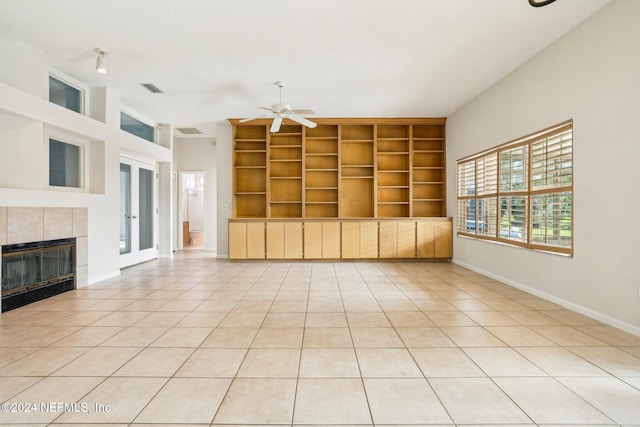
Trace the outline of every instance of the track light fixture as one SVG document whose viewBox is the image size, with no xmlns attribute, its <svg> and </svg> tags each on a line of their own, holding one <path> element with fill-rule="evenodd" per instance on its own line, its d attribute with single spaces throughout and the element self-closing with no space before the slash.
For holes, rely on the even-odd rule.
<svg viewBox="0 0 640 427">
<path fill-rule="evenodd" d="M 108 52 L 104 49 L 99 48 L 95 50 L 99 54 L 97 58 L 96 65 L 96 71 L 101 74 L 105 74 L 109 73 L 107 60 L 106 56 Z"/>
</svg>

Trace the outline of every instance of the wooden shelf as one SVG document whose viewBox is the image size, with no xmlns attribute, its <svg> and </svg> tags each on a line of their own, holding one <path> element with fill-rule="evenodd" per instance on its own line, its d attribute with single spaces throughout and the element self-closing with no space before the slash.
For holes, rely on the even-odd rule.
<svg viewBox="0 0 640 427">
<path fill-rule="evenodd" d="M 269 133 L 271 120 L 258 120 L 245 124 L 233 118 L 233 162 L 234 166 L 233 189 L 234 200 L 233 217 L 262 218 L 402 218 L 446 215 L 446 172 L 445 119 L 319 119 L 316 128 L 306 128 L 289 120 L 284 121 L 278 133 Z"/>
</svg>

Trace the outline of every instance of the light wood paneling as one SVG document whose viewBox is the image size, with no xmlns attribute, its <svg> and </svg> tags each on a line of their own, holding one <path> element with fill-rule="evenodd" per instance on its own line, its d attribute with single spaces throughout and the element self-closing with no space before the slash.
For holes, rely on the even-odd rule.
<svg viewBox="0 0 640 427">
<path fill-rule="evenodd" d="M 284 258 L 289 259 L 301 259 L 303 255 L 303 231 L 302 222 L 288 222 L 284 224 L 284 234 L 285 238 L 284 247 Z"/>
<path fill-rule="evenodd" d="M 378 258 L 378 221 L 360 221 L 360 258 Z"/>
<path fill-rule="evenodd" d="M 246 241 L 247 247 L 247 259 L 265 259 L 265 222 L 251 222 L 247 224 L 247 237 Z"/>
<path fill-rule="evenodd" d="M 319 220 L 285 219 L 275 220 L 229 219 L 229 243 L 231 259 L 372 259 L 380 258 L 389 259 L 412 259 L 417 257 L 424 259 L 450 259 L 452 255 L 452 226 L 451 219 L 433 219 L 399 220 L 371 219 L 351 220 L 329 219 Z"/>
<path fill-rule="evenodd" d="M 399 221 L 397 226 L 398 234 L 397 246 L 398 244 L 397 255 L 400 258 L 415 258 L 416 254 L 416 223 L 413 221 Z"/>
<path fill-rule="evenodd" d="M 418 221 L 417 224 L 417 254 L 418 258 L 435 258 L 435 223 L 430 222 Z"/>
<path fill-rule="evenodd" d="M 268 259 L 283 259 L 284 257 L 285 238 L 284 229 L 284 223 L 280 222 L 268 222 L 266 225 L 266 255 Z"/>
<path fill-rule="evenodd" d="M 304 222 L 304 259 L 322 259 L 322 222 Z"/>
<path fill-rule="evenodd" d="M 356 259 L 360 258 L 360 222 L 342 222 L 342 259 Z"/>
<path fill-rule="evenodd" d="M 435 224 L 435 258 L 452 258 L 452 224 L 449 222 L 441 222 Z"/>
<path fill-rule="evenodd" d="M 229 255 L 230 259 L 247 259 L 247 223 L 229 223 L 229 230 L 228 234 L 229 240 Z"/>
<path fill-rule="evenodd" d="M 341 252 L 341 243 L 340 222 L 322 222 L 322 258 L 329 259 L 336 259 L 340 258 Z"/>
<path fill-rule="evenodd" d="M 380 222 L 379 227 L 379 254 L 380 258 L 398 258 L 398 248 L 397 241 L 398 233 L 396 221 L 386 221 L 384 222 Z"/>
</svg>

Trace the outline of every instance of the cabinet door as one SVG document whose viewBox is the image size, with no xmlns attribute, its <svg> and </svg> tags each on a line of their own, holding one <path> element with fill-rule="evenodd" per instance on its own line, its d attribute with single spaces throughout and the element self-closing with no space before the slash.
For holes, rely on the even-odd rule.
<svg viewBox="0 0 640 427">
<path fill-rule="evenodd" d="M 322 222 L 322 258 L 329 259 L 340 259 L 340 246 L 341 242 L 340 235 L 340 222 Z"/>
<path fill-rule="evenodd" d="M 397 235 L 397 221 L 381 221 L 379 227 L 379 248 L 380 258 L 397 258 L 398 254 Z"/>
<path fill-rule="evenodd" d="M 360 224 L 360 257 L 369 259 L 374 258 L 378 258 L 378 221 L 362 221 Z"/>
<path fill-rule="evenodd" d="M 417 254 L 418 258 L 435 258 L 435 222 L 418 221 L 417 226 Z"/>
<path fill-rule="evenodd" d="M 415 222 L 411 221 L 400 221 L 397 226 L 398 232 L 398 258 L 415 258 L 416 254 L 416 229 Z"/>
<path fill-rule="evenodd" d="M 436 222 L 435 225 L 435 258 L 452 258 L 452 222 Z"/>
<path fill-rule="evenodd" d="M 342 244 L 342 258 L 349 259 L 356 259 L 360 258 L 360 222 L 355 222 L 347 221 L 342 223 L 342 234 L 341 238 Z"/>
<path fill-rule="evenodd" d="M 289 259 L 302 259 L 302 244 L 303 240 L 302 229 L 302 222 L 288 222 L 284 224 L 284 258 Z"/>
<path fill-rule="evenodd" d="M 304 259 L 318 259 L 322 258 L 322 222 L 304 222 Z"/>
<path fill-rule="evenodd" d="M 247 259 L 247 223 L 229 223 L 228 235 L 229 251 L 229 259 Z"/>
<path fill-rule="evenodd" d="M 283 259 L 284 257 L 285 240 L 284 223 L 280 222 L 267 222 L 266 227 L 266 249 L 267 259 Z"/>
<path fill-rule="evenodd" d="M 248 259 L 265 259 L 265 222 L 252 222 L 247 224 L 246 241 L 247 248 L 246 250 Z"/>
</svg>

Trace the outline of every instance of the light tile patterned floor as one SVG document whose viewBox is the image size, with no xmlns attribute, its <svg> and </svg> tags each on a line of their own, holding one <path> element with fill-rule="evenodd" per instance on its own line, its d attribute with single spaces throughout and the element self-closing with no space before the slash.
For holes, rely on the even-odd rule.
<svg viewBox="0 0 640 427">
<path fill-rule="evenodd" d="M 4 403 L 0 423 L 19 425 L 199 426 L 220 425 L 301 425 L 558 426 L 640 426 L 640 338 L 633 336 L 450 263 L 357 262 L 331 263 L 227 262 L 191 250 L 171 260 L 157 260 L 125 270 L 120 277 L 0 315 L 0 401 Z"/>
</svg>

